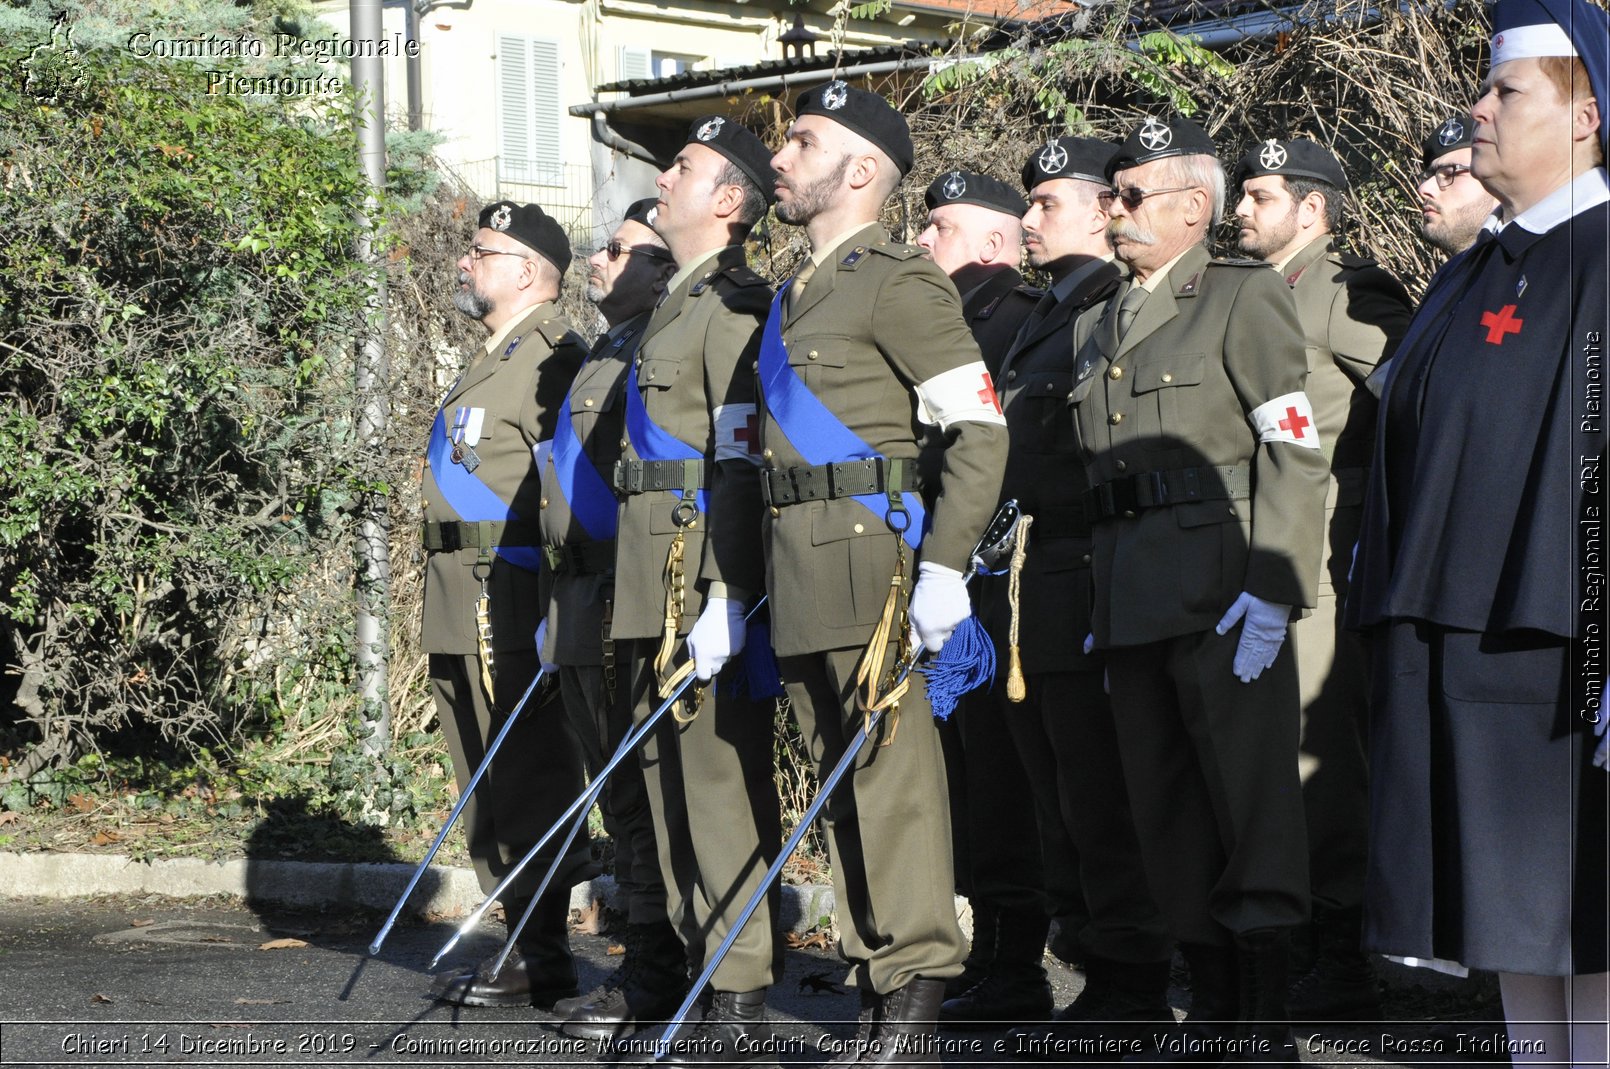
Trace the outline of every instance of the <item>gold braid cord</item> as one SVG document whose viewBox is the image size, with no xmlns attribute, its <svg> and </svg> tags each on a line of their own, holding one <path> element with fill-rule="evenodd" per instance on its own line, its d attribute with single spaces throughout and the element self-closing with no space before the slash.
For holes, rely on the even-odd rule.
<svg viewBox="0 0 1610 1069">
<path fill-rule="evenodd" d="M 906 560 L 904 538 L 897 533 L 897 564 L 879 621 L 859 664 L 854 678 L 857 704 L 863 713 L 863 721 L 870 734 L 872 714 L 887 709 L 890 720 L 890 731 L 881 746 L 893 743 L 898 724 L 899 703 L 910 687 L 910 674 L 896 682 L 900 666 L 904 664 L 910 653 L 909 630 L 907 618 L 908 601 L 904 595 Z M 896 646 L 896 657 L 893 665 L 885 671 L 886 654 L 892 640 Z M 881 697 L 877 694 L 879 685 L 888 689 Z"/>
<path fill-rule="evenodd" d="M 666 591 L 662 641 L 654 662 L 659 698 L 667 698 L 695 667 L 691 656 L 675 673 L 669 670 L 674 656 L 685 605 L 685 532 L 679 529 L 674 536 L 668 554 L 664 572 L 664 580 Z M 687 723 L 695 717 L 702 699 L 702 690 L 696 688 L 692 702 L 680 701 L 671 710 L 673 716 L 678 722 Z"/>
<path fill-rule="evenodd" d="M 1034 519 L 1031 515 L 1023 514 L 1018 521 L 1013 549 L 1009 565 L 1008 595 L 1010 611 L 1009 646 L 1009 667 L 1006 691 L 1009 702 L 1020 703 L 1026 699 L 1026 684 L 1022 669 L 1019 645 L 1020 617 L 1020 592 L 1021 576 L 1026 560 L 1029 531 Z"/>
<path fill-rule="evenodd" d="M 481 582 L 480 593 L 476 602 L 475 613 L 480 671 L 480 679 L 490 708 L 496 709 L 496 701 L 493 681 L 495 672 L 490 615 L 490 602 L 487 582 L 483 578 Z"/>
</svg>

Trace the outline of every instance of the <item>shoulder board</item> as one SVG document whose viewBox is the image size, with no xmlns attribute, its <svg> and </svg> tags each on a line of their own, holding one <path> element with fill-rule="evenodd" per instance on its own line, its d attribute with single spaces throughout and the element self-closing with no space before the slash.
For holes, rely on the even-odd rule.
<svg viewBox="0 0 1610 1069">
<path fill-rule="evenodd" d="M 906 260 L 923 255 L 923 250 L 918 246 L 904 243 L 888 242 L 879 241 L 870 246 L 870 250 L 898 260 Z"/>
<path fill-rule="evenodd" d="M 740 287 L 770 286 L 769 281 L 746 265 L 740 264 L 728 268 L 721 274 L 726 278 Z"/>
<path fill-rule="evenodd" d="M 547 341 L 551 348 L 563 344 L 572 343 L 580 345 L 584 344 L 565 318 L 557 315 L 535 320 L 532 324 L 532 332 L 539 334 Z"/>
<path fill-rule="evenodd" d="M 1331 254 L 1332 259 L 1344 267 L 1354 269 L 1377 266 L 1378 261 L 1373 258 L 1344 250 L 1339 250 Z"/>
<path fill-rule="evenodd" d="M 722 272 L 718 269 L 712 268 L 703 275 L 690 287 L 689 296 L 696 296 L 702 293 L 713 281 Z"/>
<path fill-rule="evenodd" d="M 1272 267 L 1269 263 L 1263 260 L 1251 258 L 1229 257 L 1210 259 L 1210 265 L 1217 266 L 1225 266 L 1251 268 L 1264 267 Z"/>
</svg>

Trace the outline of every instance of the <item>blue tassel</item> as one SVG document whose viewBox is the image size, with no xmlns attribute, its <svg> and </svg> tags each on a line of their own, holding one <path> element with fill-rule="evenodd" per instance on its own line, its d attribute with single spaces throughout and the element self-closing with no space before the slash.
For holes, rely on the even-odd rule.
<svg viewBox="0 0 1610 1069">
<path fill-rule="evenodd" d="M 727 694 L 734 696 L 746 693 L 751 700 L 784 697 L 785 691 L 781 682 L 780 668 L 770 642 L 768 621 L 758 612 L 747 626 L 745 645 L 736 663 L 727 673 Z"/>
<path fill-rule="evenodd" d="M 935 718 L 947 720 L 965 693 L 992 684 L 997 669 L 994 645 L 976 615 L 970 615 L 955 630 L 938 655 L 916 669 L 925 677 L 927 693 Z"/>
</svg>

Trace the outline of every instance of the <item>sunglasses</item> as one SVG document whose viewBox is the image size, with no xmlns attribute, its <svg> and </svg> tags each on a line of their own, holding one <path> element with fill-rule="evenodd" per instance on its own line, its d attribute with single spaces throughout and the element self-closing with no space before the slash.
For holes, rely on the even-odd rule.
<svg viewBox="0 0 1610 1069">
<path fill-rule="evenodd" d="M 524 258 L 530 258 L 528 254 L 512 250 L 497 250 L 473 244 L 469 248 L 468 253 L 472 261 L 477 262 L 487 256 L 504 255 L 518 256 Z"/>
<path fill-rule="evenodd" d="M 1149 190 L 1145 190 L 1138 187 L 1131 186 L 1121 189 L 1105 190 L 1097 193 L 1096 197 L 1099 205 L 1104 211 L 1109 210 L 1115 199 L 1121 201 L 1127 210 L 1136 211 L 1146 199 L 1153 196 L 1192 189 L 1198 187 L 1188 186 Z"/>
<path fill-rule="evenodd" d="M 1434 177 L 1438 188 L 1446 191 L 1460 175 L 1470 173 L 1471 169 L 1470 165 L 1449 163 L 1430 168 L 1421 174 L 1419 181 L 1423 184 L 1426 180 Z"/>
<path fill-rule="evenodd" d="M 611 239 L 603 248 L 610 262 L 616 262 L 623 254 L 638 254 L 647 256 L 651 258 L 669 261 L 673 258 L 668 252 L 649 246 L 632 246 L 626 245 L 617 239 Z"/>
</svg>

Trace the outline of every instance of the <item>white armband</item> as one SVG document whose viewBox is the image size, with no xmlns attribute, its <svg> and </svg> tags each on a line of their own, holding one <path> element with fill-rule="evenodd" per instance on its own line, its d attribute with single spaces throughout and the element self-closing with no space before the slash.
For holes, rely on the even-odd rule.
<svg viewBox="0 0 1610 1069">
<path fill-rule="evenodd" d="M 718 462 L 726 460 L 743 460 L 758 466 L 760 461 L 759 424 L 756 404 L 730 404 L 715 406 L 712 413 L 715 433 L 714 459 Z"/>
<path fill-rule="evenodd" d="M 1317 450 L 1320 446 L 1311 403 L 1304 392 L 1294 392 L 1273 399 L 1257 407 L 1248 418 L 1258 436 L 1259 443 L 1285 442 Z"/>
<path fill-rule="evenodd" d="M 918 420 L 926 424 L 936 424 L 944 431 L 957 422 L 970 421 L 1005 426 L 1004 416 L 989 373 L 983 361 L 976 361 L 945 372 L 915 386 L 918 399 Z"/>
</svg>

